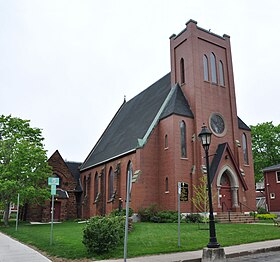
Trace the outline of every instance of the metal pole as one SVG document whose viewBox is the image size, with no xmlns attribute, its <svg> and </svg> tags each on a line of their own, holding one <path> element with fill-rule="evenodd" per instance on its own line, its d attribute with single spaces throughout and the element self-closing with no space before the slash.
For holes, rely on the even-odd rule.
<svg viewBox="0 0 280 262">
<path fill-rule="evenodd" d="M 131 186 L 131 176 L 130 172 L 131 171 L 127 172 L 127 185 L 126 202 L 126 216 L 125 231 L 124 248 L 124 262 L 126 262 L 127 254 L 127 249 L 128 231 L 128 225 L 129 207 L 130 196 Z"/>
<path fill-rule="evenodd" d="M 181 189 L 181 185 L 179 181 L 178 184 L 178 247 L 180 247 L 180 199 Z"/>
<path fill-rule="evenodd" d="M 19 206 L 20 194 L 18 194 L 17 204 L 17 208 L 16 223 L 16 231 L 18 231 L 18 227 L 19 213 Z"/>
<path fill-rule="evenodd" d="M 53 241 L 53 226 L 54 212 L 54 196 L 52 193 L 52 198 L 51 213 L 51 228 L 50 241 L 50 245 L 52 245 Z"/>
<path fill-rule="evenodd" d="M 207 175 L 208 190 L 209 206 L 209 217 L 210 235 L 210 240 L 207 246 L 209 248 L 216 248 L 220 247 L 220 245 L 217 241 L 216 236 L 215 225 L 213 212 L 212 195 L 211 185 L 210 176 L 209 159 L 208 150 L 209 149 L 205 148 L 206 159 Z"/>
</svg>

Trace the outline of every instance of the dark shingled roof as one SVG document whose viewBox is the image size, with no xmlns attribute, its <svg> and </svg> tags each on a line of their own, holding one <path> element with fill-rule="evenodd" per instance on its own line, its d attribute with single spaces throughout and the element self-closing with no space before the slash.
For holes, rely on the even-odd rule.
<svg viewBox="0 0 280 262">
<path fill-rule="evenodd" d="M 129 101 L 123 104 L 110 123 L 82 165 L 80 169 L 83 170 L 104 162 L 119 155 L 131 152 L 137 148 L 138 144 L 138 139 L 142 139 L 146 133 L 161 107 L 170 91 L 171 85 L 170 73 L 166 75 L 149 87 Z"/>
<path fill-rule="evenodd" d="M 80 171 L 79 169 L 82 163 L 80 162 L 69 162 L 67 161 L 65 162 L 67 166 L 71 173 L 74 177 L 77 182 L 77 187 L 76 185 L 75 191 L 80 192 L 82 192 L 82 189 L 80 179 Z"/>
<path fill-rule="evenodd" d="M 180 86 L 177 84 L 174 88 L 175 88 L 175 90 L 173 94 L 165 108 L 161 115 L 161 119 L 165 118 L 173 114 L 175 114 L 192 118 L 194 118 L 193 114 L 189 106 L 188 102 L 183 93 Z"/>
<path fill-rule="evenodd" d="M 269 167 L 264 168 L 262 171 L 265 172 L 279 170 L 280 168 L 280 164 L 276 164 L 278 165 L 274 165 Z"/>
<path fill-rule="evenodd" d="M 238 176 L 245 190 L 248 190 L 248 187 L 243 177 L 242 176 L 237 163 L 236 162 L 232 152 L 228 144 L 229 143 L 221 143 L 223 144 L 219 144 L 212 162 L 210 166 L 210 176 L 211 184 L 213 181 L 215 176 L 218 169 L 219 165 L 226 150 L 229 154 L 229 156 L 234 166 Z"/>
<path fill-rule="evenodd" d="M 248 130 L 246 131 L 251 131 L 251 130 L 238 116 L 238 125 L 239 129 Z"/>
</svg>

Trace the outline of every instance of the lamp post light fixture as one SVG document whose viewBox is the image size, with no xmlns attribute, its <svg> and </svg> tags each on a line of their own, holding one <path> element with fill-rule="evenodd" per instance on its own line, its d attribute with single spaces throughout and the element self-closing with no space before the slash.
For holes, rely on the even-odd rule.
<svg viewBox="0 0 280 262">
<path fill-rule="evenodd" d="M 200 139 L 205 152 L 206 163 L 207 175 L 208 196 L 209 200 L 209 216 L 210 240 L 207 246 L 209 248 L 219 248 L 220 246 L 221 245 L 217 242 L 216 235 L 215 225 L 214 218 L 213 209 L 212 198 L 212 194 L 211 185 L 210 174 L 209 169 L 210 171 L 209 164 L 209 149 L 211 142 L 211 135 L 212 135 L 211 131 L 207 128 L 205 124 L 203 124 L 202 129 L 198 136 Z"/>
</svg>

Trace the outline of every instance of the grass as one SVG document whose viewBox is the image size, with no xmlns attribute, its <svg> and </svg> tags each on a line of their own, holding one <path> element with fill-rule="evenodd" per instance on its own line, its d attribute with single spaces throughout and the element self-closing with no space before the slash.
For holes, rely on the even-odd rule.
<svg viewBox="0 0 280 262">
<path fill-rule="evenodd" d="M 200 229 L 194 224 L 181 224 L 181 247 L 177 247 L 178 239 L 177 224 L 138 223 L 134 225 L 134 230 L 129 234 L 128 243 L 128 256 L 132 257 L 153 254 L 166 253 L 196 250 L 201 249 L 206 246 L 209 240 L 209 231 Z M 80 259 L 90 257 L 87 253 L 82 241 L 82 232 L 85 224 L 80 224 L 73 222 L 64 222 L 63 224 L 54 224 L 54 236 L 53 245 L 50 245 L 50 225 L 34 225 L 20 224 L 17 233 L 15 230 L 15 226 L 6 227 L 0 227 L 1 231 L 23 242 L 36 247 L 52 256 L 63 257 L 69 259 Z M 274 239 L 280 239 L 280 228 L 271 225 L 243 224 L 216 224 L 216 229 L 218 242 L 223 246 L 227 246 Z M 94 256 L 95 259 L 118 258 L 123 257 L 123 245 L 120 245 L 117 249 L 112 252 L 102 256 Z"/>
</svg>

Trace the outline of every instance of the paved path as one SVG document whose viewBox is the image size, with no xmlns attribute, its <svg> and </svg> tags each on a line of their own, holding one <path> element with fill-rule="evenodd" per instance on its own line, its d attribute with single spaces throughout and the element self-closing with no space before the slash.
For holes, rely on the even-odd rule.
<svg viewBox="0 0 280 262">
<path fill-rule="evenodd" d="M 49 259 L 40 254 L 40 253 L 17 241 L 12 239 L 4 234 L 0 233 L 0 262 L 52 262 Z M 229 247 L 225 247 L 225 251 L 227 258 L 231 258 L 243 256 L 251 254 L 262 253 L 270 251 L 280 251 L 280 239 L 276 240 L 273 240 L 253 243 L 234 246 Z M 185 252 L 167 254 L 148 256 L 127 259 L 128 262 L 147 262 L 151 261 L 156 262 L 196 262 L 201 261 L 202 254 L 202 250 L 197 251 Z M 99 262 L 123 262 L 123 259 L 116 260 L 103 260 Z M 243 261 L 242 258 L 231 261 Z M 263 257 L 268 257 L 267 252 Z M 254 261 L 263 261 L 261 260 L 251 260 Z M 271 260 L 274 261 L 280 261 L 280 257 L 279 260 Z M 250 260 L 243 260 L 246 261 L 252 261 Z M 265 261 L 270 261 L 268 260 L 262 260 Z"/>
<path fill-rule="evenodd" d="M 4 234 L 0 233 L 0 262 L 50 262 L 52 261 L 42 255 L 38 252 L 23 244 L 9 237 Z"/>
<path fill-rule="evenodd" d="M 274 240 L 259 242 L 240 245 L 225 247 L 225 251 L 226 257 L 237 257 L 246 255 L 254 253 L 258 253 L 277 250 L 280 250 L 280 239 Z M 202 255 L 202 250 L 197 251 L 185 252 L 158 255 L 141 257 L 127 259 L 128 262 L 150 262 L 148 261 L 159 262 L 200 262 Z M 116 260 L 103 260 L 99 262 L 123 262 L 123 259 Z M 242 261 L 241 259 L 238 261 Z M 280 257 L 279 260 L 280 262 Z"/>
</svg>

